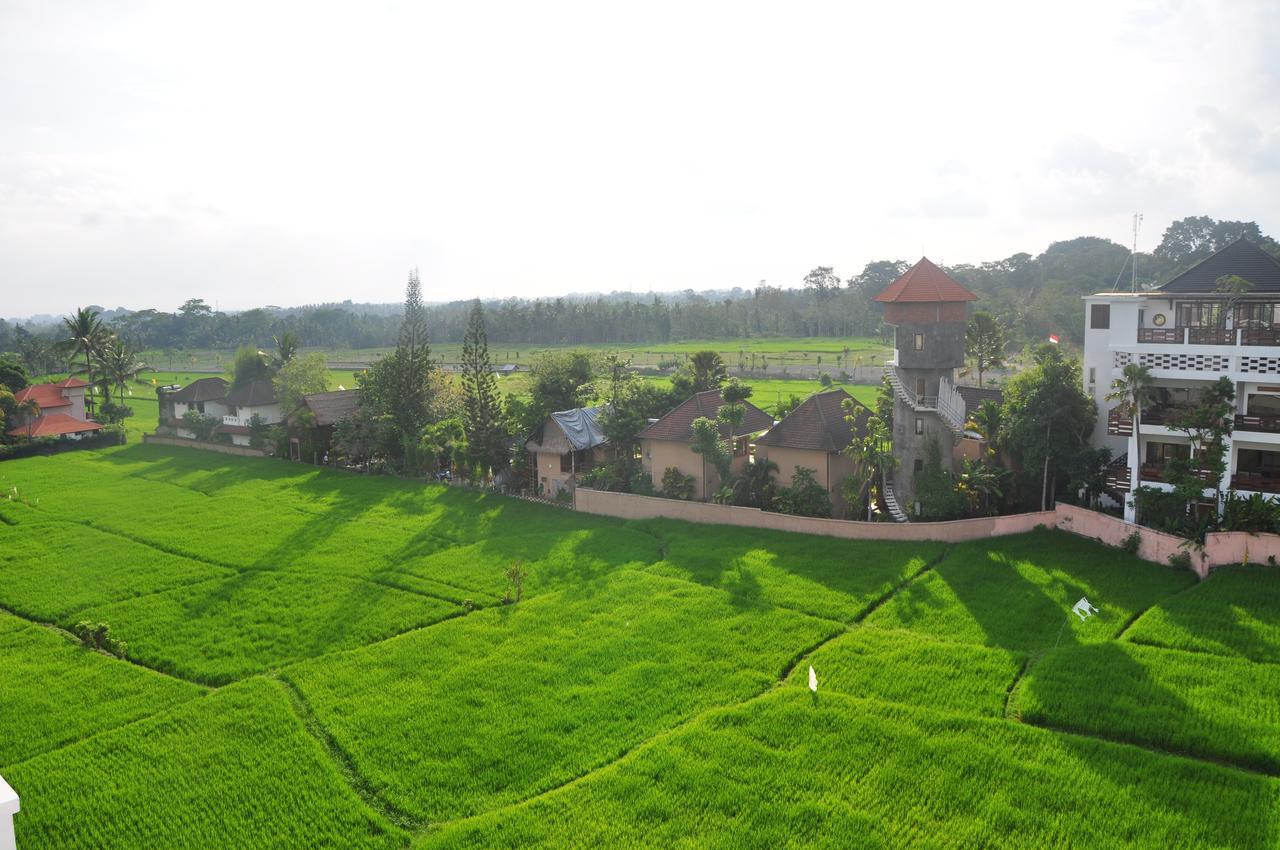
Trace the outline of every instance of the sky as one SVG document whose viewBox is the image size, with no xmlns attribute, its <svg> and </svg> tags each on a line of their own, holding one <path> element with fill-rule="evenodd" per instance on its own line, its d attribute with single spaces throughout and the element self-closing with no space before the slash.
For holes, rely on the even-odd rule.
<svg viewBox="0 0 1280 850">
<path fill-rule="evenodd" d="M 82 304 L 170 310 L 194 296 L 227 310 L 333 301 L 398 302 L 410 268 L 419 267 L 428 301 L 622 290 L 655 291 L 798 284 L 811 267 L 830 264 L 846 279 L 872 260 L 920 257 L 948 264 L 993 260 L 1085 234 L 1131 243 L 1133 213 L 1145 215 L 1138 250 L 1151 250 L 1170 221 L 1190 215 L 1257 221 L 1265 233 L 1280 233 L 1280 123 L 1280 2 L 866 3 L 162 3 L 0 0 L 0 316 L 64 313 Z"/>
</svg>

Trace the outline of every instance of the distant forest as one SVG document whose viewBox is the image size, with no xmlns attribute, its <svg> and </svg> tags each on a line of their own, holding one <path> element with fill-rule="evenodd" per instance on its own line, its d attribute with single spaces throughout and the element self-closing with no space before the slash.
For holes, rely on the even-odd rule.
<svg viewBox="0 0 1280 850">
<path fill-rule="evenodd" d="M 509 299 L 485 302 L 488 337 L 493 343 L 550 345 L 655 343 L 692 339 L 840 336 L 875 336 L 884 333 L 878 308 L 870 300 L 911 264 L 903 259 L 869 262 L 860 272 L 843 279 L 830 267 L 816 266 L 791 289 L 762 284 L 754 289 L 640 295 L 632 293 L 540 299 Z M 976 306 L 997 316 L 1014 344 L 1042 340 L 1052 332 L 1077 343 L 1083 336 L 1082 294 L 1130 286 L 1132 258 L 1129 248 L 1094 236 L 1052 243 L 1039 257 L 1023 253 L 989 263 L 949 266 L 947 271 L 981 296 Z M 215 313 L 203 299 L 189 299 L 178 312 L 102 310 L 103 318 L 134 349 L 226 349 L 244 345 L 268 346 L 274 337 L 291 331 L 308 347 L 365 348 L 393 346 L 401 318 L 399 305 L 328 304 L 293 308 L 266 307 L 235 313 Z M 1243 235 L 1280 258 L 1280 245 L 1253 222 L 1219 221 L 1203 216 L 1174 221 L 1153 253 L 1136 255 L 1138 287 L 1154 286 Z M 58 325 L 23 327 L 0 319 L 0 352 L 17 352 L 33 367 L 53 356 L 46 350 L 60 335 Z M 438 343 L 458 343 L 464 335 L 470 301 L 428 306 L 430 339 Z"/>
</svg>

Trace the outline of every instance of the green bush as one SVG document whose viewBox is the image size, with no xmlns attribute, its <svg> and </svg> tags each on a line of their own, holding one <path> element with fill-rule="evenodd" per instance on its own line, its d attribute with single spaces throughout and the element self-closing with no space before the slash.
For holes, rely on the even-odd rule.
<svg viewBox="0 0 1280 850">
<path fill-rule="evenodd" d="M 832 517 L 832 505 L 829 494 L 816 480 L 816 470 L 797 466 L 794 473 L 791 486 L 777 489 L 774 497 L 773 508 L 780 513 L 811 517 L 828 518 Z"/>
<path fill-rule="evenodd" d="M 1120 546 L 1122 550 L 1132 555 L 1137 555 L 1140 549 L 1141 543 L 1141 534 L 1135 531 L 1125 537 Z"/>
<path fill-rule="evenodd" d="M 110 627 L 107 623 L 101 622 L 80 621 L 74 626 L 72 631 L 86 647 L 105 652 L 123 659 L 126 655 L 127 646 L 125 642 L 111 635 Z"/>
<path fill-rule="evenodd" d="M 683 500 L 691 500 L 695 491 L 695 480 L 693 476 L 683 474 L 677 467 L 667 467 L 663 474 L 661 491 L 662 495 L 668 498 Z"/>
<path fill-rule="evenodd" d="M 1176 569 L 1187 570 L 1189 571 L 1193 569 L 1191 553 L 1185 550 L 1182 550 L 1170 555 L 1168 559 L 1169 564 Z"/>
</svg>

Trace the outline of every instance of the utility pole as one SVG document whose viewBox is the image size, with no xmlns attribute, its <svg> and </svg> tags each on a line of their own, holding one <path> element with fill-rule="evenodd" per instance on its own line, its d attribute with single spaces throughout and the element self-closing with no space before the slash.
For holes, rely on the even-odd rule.
<svg viewBox="0 0 1280 850">
<path fill-rule="evenodd" d="M 1137 244 L 1140 227 L 1143 219 L 1143 214 L 1139 213 L 1135 213 L 1133 219 L 1133 246 L 1131 258 L 1131 290 L 1136 293 L 1136 262 Z"/>
</svg>

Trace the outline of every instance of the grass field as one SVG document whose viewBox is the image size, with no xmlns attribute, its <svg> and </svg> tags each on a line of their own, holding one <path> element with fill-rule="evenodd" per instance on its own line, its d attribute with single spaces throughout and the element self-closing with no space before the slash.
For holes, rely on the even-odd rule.
<svg viewBox="0 0 1280 850">
<path fill-rule="evenodd" d="M 0 463 L 0 745 L 0 773 L 23 797 L 16 824 L 22 849 L 91 847 L 903 847 L 1278 847 L 1280 833 L 1280 571 L 1270 567 L 1219 569 L 1206 580 L 1051 530 L 967 544 L 860 542 L 668 521 L 623 522 L 467 490 L 158 446 L 128 446 Z M 124 660 L 84 648 L 66 631 L 83 619 L 106 621 L 127 646 Z M 1085 594 L 1101 612 L 1083 623 L 1067 612 Z M 525 573 L 520 602 L 504 573 L 517 562 Z M 816 697 L 806 689 L 810 664 L 820 679 Z"/>
<path fill-rule="evenodd" d="M 490 343 L 490 355 L 496 366 L 505 363 L 523 364 L 542 353 L 565 350 L 583 350 L 627 355 L 638 366 L 654 366 L 673 357 L 702 350 L 715 350 L 729 364 L 736 365 L 742 355 L 749 363 L 752 352 L 767 357 L 771 368 L 780 368 L 785 365 L 817 365 L 818 356 L 833 372 L 856 365 L 879 365 L 890 354 L 889 346 L 876 339 L 865 337 L 815 337 L 811 338 L 758 338 L 734 340 L 686 340 L 663 343 L 644 343 L 619 345 L 591 344 L 557 346 Z M 142 358 L 157 368 L 168 371 L 222 369 L 234 358 L 233 350 L 169 351 L 151 350 L 142 353 Z M 391 348 L 370 348 L 366 349 L 317 349 L 332 362 L 367 363 L 385 355 Z M 455 363 L 461 360 L 461 344 L 432 343 L 432 356 L 445 363 Z"/>
</svg>

